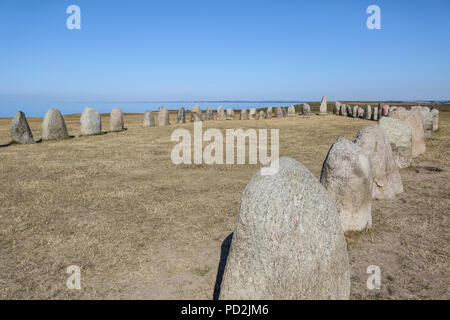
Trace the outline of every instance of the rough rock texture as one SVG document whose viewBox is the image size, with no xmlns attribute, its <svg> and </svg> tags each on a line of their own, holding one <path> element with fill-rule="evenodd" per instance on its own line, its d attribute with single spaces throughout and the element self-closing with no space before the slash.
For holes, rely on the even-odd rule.
<svg viewBox="0 0 450 320">
<path fill-rule="evenodd" d="M 311 108 L 309 104 L 307 103 L 303 103 L 302 108 L 302 114 L 306 116 L 306 115 L 310 115 L 311 111 Z"/>
<path fill-rule="evenodd" d="M 283 116 L 282 108 L 280 107 L 276 107 L 275 110 L 275 116 L 278 118 L 282 118 Z"/>
<path fill-rule="evenodd" d="M 287 112 L 286 108 L 281 108 L 282 112 L 282 116 L 285 117 L 287 117 Z"/>
<path fill-rule="evenodd" d="M 214 120 L 213 111 L 209 106 L 206 111 L 206 120 L 209 121 Z"/>
<path fill-rule="evenodd" d="M 185 109 L 183 107 L 179 107 L 178 109 L 177 116 L 177 123 L 181 124 L 186 123 L 186 116 Z"/>
<path fill-rule="evenodd" d="M 393 156 L 395 162 L 399 168 L 405 168 L 410 166 L 412 161 L 411 144 L 412 139 L 411 134 L 411 129 L 405 121 L 389 117 L 383 117 L 379 120 L 379 124 L 385 132 L 388 138 L 391 145 Z"/>
<path fill-rule="evenodd" d="M 372 117 L 371 119 L 375 121 L 378 121 L 379 115 L 379 107 L 375 106 L 373 110 Z"/>
<path fill-rule="evenodd" d="M 226 113 L 226 120 L 234 120 L 235 118 L 234 114 L 234 110 L 231 108 L 227 108 Z"/>
<path fill-rule="evenodd" d="M 434 109 L 431 110 L 431 113 L 433 121 L 433 131 L 435 131 L 439 129 L 439 110 L 434 108 Z"/>
<path fill-rule="evenodd" d="M 263 300 L 282 299 L 348 299 L 350 291 L 349 266 L 346 241 L 341 228 L 338 214 L 334 203 L 325 189 L 307 168 L 292 158 L 279 158 L 279 171 L 272 175 L 261 175 L 260 171 L 253 176 L 247 185 L 241 199 L 241 205 L 236 229 L 234 233 L 221 286 L 220 299 L 259 299 Z"/>
<path fill-rule="evenodd" d="M 379 118 L 383 117 L 387 117 L 389 116 L 390 106 L 388 104 L 384 103 L 380 103 L 379 108 Z"/>
<path fill-rule="evenodd" d="M 249 111 L 249 119 L 252 120 L 256 120 L 256 108 L 251 108 Z"/>
<path fill-rule="evenodd" d="M 355 119 L 356 118 L 358 117 L 358 113 L 359 107 L 360 106 L 356 105 L 354 107 L 353 105 L 352 115 Z"/>
<path fill-rule="evenodd" d="M 390 112 L 389 117 L 396 119 L 402 120 L 406 121 L 411 129 L 412 138 L 411 151 L 413 158 L 417 157 L 422 154 L 425 153 L 426 149 L 424 133 L 422 122 L 422 118 L 420 113 L 412 111 L 406 110 L 402 107 L 397 107 L 394 111 Z"/>
<path fill-rule="evenodd" d="M 345 104 L 341 104 L 340 106 L 339 115 L 346 116 L 347 116 L 347 105 Z"/>
<path fill-rule="evenodd" d="M 162 107 L 159 109 L 158 116 L 158 126 L 165 126 L 170 125 L 169 116 L 169 112 L 167 108 L 166 107 Z"/>
<path fill-rule="evenodd" d="M 268 120 L 269 119 L 272 118 L 273 112 L 272 107 L 268 107 L 266 116 Z"/>
<path fill-rule="evenodd" d="M 116 131 L 120 131 L 124 130 L 124 121 L 123 117 L 122 110 L 118 108 L 114 108 L 111 113 L 110 116 L 110 131 L 114 132 Z"/>
<path fill-rule="evenodd" d="M 338 115 L 339 115 L 341 104 L 340 102 L 336 101 L 334 106 L 333 109 L 333 114 Z"/>
<path fill-rule="evenodd" d="M 360 118 L 364 118 L 364 112 L 365 112 L 364 108 L 358 106 L 357 117 Z"/>
<path fill-rule="evenodd" d="M 325 96 L 324 95 L 321 101 L 320 108 L 320 114 L 327 114 L 327 97 Z"/>
<path fill-rule="evenodd" d="M 219 106 L 217 110 L 217 120 L 222 121 L 226 120 L 226 117 L 225 112 L 223 106 Z"/>
<path fill-rule="evenodd" d="M 202 120 L 202 114 L 201 107 L 199 106 L 194 106 L 191 111 L 191 122 L 203 121 Z"/>
<path fill-rule="evenodd" d="M 24 144 L 34 144 L 35 142 L 30 128 L 26 119 L 25 114 L 21 111 L 19 111 L 14 118 L 11 123 L 10 130 L 12 141 L 17 143 Z"/>
<path fill-rule="evenodd" d="M 258 121 L 259 120 L 264 120 L 265 118 L 265 114 L 263 110 L 262 109 L 259 113 Z"/>
<path fill-rule="evenodd" d="M 67 129 L 66 124 L 62 116 L 62 115 L 58 109 L 53 108 L 48 111 L 45 116 L 42 125 L 41 134 L 43 140 L 64 139 L 69 138 L 68 130 Z"/>
<path fill-rule="evenodd" d="M 292 105 L 288 107 L 288 109 L 287 113 L 288 117 L 291 117 L 296 116 L 295 107 L 296 106 Z"/>
<path fill-rule="evenodd" d="M 356 144 L 344 138 L 338 138 L 336 142 L 331 147 L 323 164 L 320 181 L 327 190 L 335 203 L 340 217 L 340 220 L 343 231 L 359 231 L 372 226 L 371 210 L 373 187 L 373 178 L 371 162 L 367 153 Z"/>
<path fill-rule="evenodd" d="M 240 120 L 249 120 L 248 115 L 248 110 L 246 109 L 241 109 L 240 114 Z"/>
<path fill-rule="evenodd" d="M 155 119 L 153 113 L 151 111 L 147 111 L 144 113 L 143 120 L 143 127 L 151 127 L 156 125 L 155 123 Z"/>
<path fill-rule="evenodd" d="M 353 117 L 353 108 L 349 105 L 347 103 L 346 108 L 346 112 L 348 117 Z"/>
<path fill-rule="evenodd" d="M 422 123 L 424 131 L 424 135 L 426 139 L 428 139 L 432 138 L 433 132 L 433 116 L 430 111 L 428 107 L 414 106 L 415 107 L 411 107 L 411 111 L 419 112 L 422 118 Z"/>
<path fill-rule="evenodd" d="M 390 142 L 383 128 L 378 124 L 374 124 L 365 127 L 360 130 L 357 135 L 354 142 L 367 152 L 371 161 L 374 181 L 373 194 L 373 199 L 389 199 L 393 198 L 398 194 L 403 192 L 403 186 L 398 167 L 394 161 Z"/>
<path fill-rule="evenodd" d="M 81 135 L 91 135 L 100 134 L 102 129 L 101 115 L 98 111 L 90 107 L 86 107 L 81 116 L 80 120 L 81 128 L 80 126 L 80 131 Z"/>
<path fill-rule="evenodd" d="M 371 105 L 367 105 L 364 110 L 363 118 L 367 120 L 370 120 L 372 115 L 372 110 Z"/>
</svg>

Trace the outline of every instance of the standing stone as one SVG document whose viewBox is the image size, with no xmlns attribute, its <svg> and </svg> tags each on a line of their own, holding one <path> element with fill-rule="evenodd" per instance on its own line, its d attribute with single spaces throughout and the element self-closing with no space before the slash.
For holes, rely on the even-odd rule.
<svg viewBox="0 0 450 320">
<path fill-rule="evenodd" d="M 275 116 L 278 118 L 282 118 L 283 116 L 282 108 L 280 107 L 276 107 L 275 110 Z"/>
<path fill-rule="evenodd" d="M 273 118 L 272 117 L 273 112 L 272 107 L 268 107 L 267 112 L 267 119 Z"/>
<path fill-rule="evenodd" d="M 67 127 L 62 115 L 58 109 L 53 108 L 49 110 L 45 116 L 42 125 L 41 134 L 43 140 L 64 139 L 69 138 Z"/>
<path fill-rule="evenodd" d="M 353 118 L 357 118 L 358 116 L 358 111 L 359 107 L 360 106 L 356 105 L 354 106 L 353 107 L 352 114 Z"/>
<path fill-rule="evenodd" d="M 91 135 L 100 134 L 101 132 L 102 126 L 101 117 L 100 113 L 96 110 L 90 107 L 86 107 L 80 118 L 80 125 L 81 123 L 80 131 L 81 135 Z"/>
<path fill-rule="evenodd" d="M 420 113 L 404 109 L 403 107 L 399 107 L 392 112 L 390 112 L 389 117 L 396 119 L 402 120 L 406 121 L 411 129 L 412 140 L 411 147 L 412 156 L 413 158 L 417 157 L 422 154 L 425 153 L 426 149 L 424 133 L 423 127 L 422 120 Z"/>
<path fill-rule="evenodd" d="M 246 109 L 241 109 L 240 114 L 240 120 L 246 120 L 250 119 L 248 117 L 248 110 Z"/>
<path fill-rule="evenodd" d="M 374 179 L 373 196 L 374 199 L 392 199 L 398 194 L 403 192 L 403 186 L 398 167 L 394 161 L 390 142 L 383 128 L 378 124 L 374 124 L 365 127 L 360 130 L 357 135 L 354 142 L 369 154 L 372 166 L 372 171 Z"/>
<path fill-rule="evenodd" d="M 303 103 L 302 108 L 302 114 L 305 116 L 310 115 L 311 111 L 311 108 L 309 104 L 307 103 Z"/>
<path fill-rule="evenodd" d="M 415 107 L 411 107 L 411 111 L 417 112 L 421 115 L 423 128 L 424 128 L 424 135 L 426 139 L 428 139 L 432 138 L 433 132 L 433 117 L 428 107 L 414 106 Z"/>
<path fill-rule="evenodd" d="M 288 113 L 287 111 L 288 117 L 290 117 L 296 116 L 295 110 L 295 107 L 296 106 L 292 105 L 288 107 Z"/>
<path fill-rule="evenodd" d="M 391 145 L 394 160 L 397 165 L 400 169 L 409 167 L 412 161 L 411 144 L 412 139 L 411 134 L 411 129 L 405 121 L 397 119 L 390 117 L 383 117 L 379 119 L 379 124 L 385 132 L 388 138 Z"/>
<path fill-rule="evenodd" d="M 15 117 L 11 123 L 10 130 L 12 141 L 21 144 L 34 144 L 35 142 L 30 128 L 24 113 L 19 110 Z"/>
<path fill-rule="evenodd" d="M 439 110 L 434 108 L 431 111 L 431 113 L 433 121 L 433 131 L 435 131 L 439 129 Z"/>
<path fill-rule="evenodd" d="M 111 113 L 110 116 L 110 131 L 114 132 L 116 131 L 120 131 L 124 130 L 124 121 L 123 117 L 122 110 L 118 108 L 114 108 Z"/>
<path fill-rule="evenodd" d="M 169 112 L 167 108 L 166 107 L 162 107 L 159 109 L 158 116 L 158 126 L 165 126 L 170 125 L 169 116 Z"/>
<path fill-rule="evenodd" d="M 340 221 L 343 231 L 359 231 L 372 226 L 371 208 L 373 188 L 373 179 L 372 168 L 369 156 L 365 151 L 356 144 L 344 138 L 338 138 L 330 149 L 324 162 L 322 168 L 320 181 L 327 190 L 336 205 L 340 217 Z"/>
<path fill-rule="evenodd" d="M 256 120 L 256 108 L 251 108 L 249 112 L 249 119 L 252 120 Z"/>
<path fill-rule="evenodd" d="M 287 112 L 286 108 L 281 108 L 282 112 L 282 117 L 286 117 L 287 116 Z"/>
<path fill-rule="evenodd" d="M 186 123 L 186 116 L 185 109 L 183 107 L 179 107 L 178 109 L 177 116 L 177 123 L 181 124 Z"/>
<path fill-rule="evenodd" d="M 213 111 L 209 106 L 206 111 L 206 120 L 209 121 L 214 120 Z"/>
<path fill-rule="evenodd" d="M 258 120 L 264 120 L 265 118 L 265 114 L 263 110 L 262 109 L 259 113 L 259 117 Z"/>
<path fill-rule="evenodd" d="M 350 292 L 350 275 L 346 241 L 339 220 L 339 216 L 334 203 L 325 189 L 307 168 L 292 158 L 279 158 L 279 171 L 272 175 L 262 175 L 260 171 L 253 176 L 247 185 L 242 196 L 238 221 L 233 237 L 221 285 L 220 299 L 257 300 L 270 300 L 281 299 L 292 300 L 315 299 L 348 299 Z"/>
<path fill-rule="evenodd" d="M 229 120 L 234 120 L 235 116 L 234 115 L 234 110 L 232 108 L 228 108 L 226 111 L 226 119 Z"/>
<path fill-rule="evenodd" d="M 154 116 L 152 112 L 147 110 L 144 114 L 143 121 L 143 126 L 144 128 L 149 127 L 155 126 L 155 120 Z"/>
<path fill-rule="evenodd" d="M 347 116 L 347 108 L 346 104 L 341 104 L 340 106 L 339 115 L 346 116 Z"/>
<path fill-rule="evenodd" d="M 333 110 L 333 114 L 338 115 L 339 115 L 341 108 L 341 103 L 337 101 L 336 100 Z"/>
<path fill-rule="evenodd" d="M 377 121 L 378 121 L 379 115 L 379 109 L 376 105 L 373 110 L 372 119 L 372 120 Z"/>
<path fill-rule="evenodd" d="M 367 120 L 370 120 L 371 118 L 372 112 L 371 105 L 367 105 L 365 109 L 364 108 L 364 113 L 363 118 Z"/>
<path fill-rule="evenodd" d="M 349 117 L 353 117 L 353 108 L 349 105 L 347 103 L 346 108 L 347 116 Z"/>
<path fill-rule="evenodd" d="M 327 97 L 325 96 L 323 96 L 320 106 L 320 114 L 323 115 L 327 114 Z"/>
<path fill-rule="evenodd" d="M 195 122 L 202 121 L 202 114 L 201 107 L 197 105 L 193 107 L 191 111 L 191 122 Z"/>
<path fill-rule="evenodd" d="M 217 120 L 222 121 L 226 120 L 225 112 L 223 106 L 219 106 L 217 110 Z"/>
<path fill-rule="evenodd" d="M 389 116 L 389 112 L 390 108 L 388 104 L 384 103 L 380 103 L 379 106 L 379 118 L 383 117 L 387 117 Z"/>
<path fill-rule="evenodd" d="M 364 118 L 364 112 L 365 112 L 364 108 L 360 107 L 358 107 L 358 113 L 357 111 L 358 118 Z"/>
<path fill-rule="evenodd" d="M 390 106 L 389 109 L 388 113 L 392 112 L 396 109 L 398 108 L 395 106 Z"/>
</svg>

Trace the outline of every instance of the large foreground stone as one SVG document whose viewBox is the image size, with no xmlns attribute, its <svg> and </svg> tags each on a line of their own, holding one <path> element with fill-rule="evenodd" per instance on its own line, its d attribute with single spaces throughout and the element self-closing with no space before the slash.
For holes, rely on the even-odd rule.
<svg viewBox="0 0 450 320">
<path fill-rule="evenodd" d="M 81 116 L 80 121 L 81 126 L 80 131 L 81 135 L 91 135 L 100 134 L 101 132 L 102 126 L 101 117 L 100 113 L 96 110 L 90 107 L 86 107 L 84 111 Z"/>
<path fill-rule="evenodd" d="M 391 145 L 393 156 L 395 162 L 399 168 L 405 168 L 410 166 L 412 161 L 411 144 L 412 139 L 411 134 L 411 129 L 405 121 L 389 117 L 383 117 L 379 120 L 379 124 L 385 132 L 388 138 Z"/>
<path fill-rule="evenodd" d="M 344 138 L 339 138 L 331 147 L 323 164 L 322 168 L 320 181 L 327 190 L 335 203 L 340 217 L 340 221 L 343 231 L 359 231 L 372 226 L 371 208 L 372 200 L 373 177 L 371 164 L 368 154 L 356 144 Z"/>
<path fill-rule="evenodd" d="M 363 128 L 358 132 L 354 142 L 369 154 L 372 166 L 372 171 L 374 179 L 373 196 L 374 199 L 389 199 L 393 198 L 398 194 L 403 192 L 403 186 L 398 167 L 394 161 L 390 142 L 383 128 L 378 124 L 373 124 Z"/>
<path fill-rule="evenodd" d="M 241 199 L 241 205 L 236 229 L 234 233 L 221 287 L 220 299 L 348 299 L 350 291 L 349 265 L 346 242 L 341 228 L 337 211 L 333 201 L 325 189 L 307 168 L 292 158 L 280 158 L 278 172 L 273 175 L 263 175 L 259 172 L 255 174 L 247 185 Z"/>
<path fill-rule="evenodd" d="M 111 113 L 110 116 L 110 131 L 114 132 L 116 131 L 120 131 L 124 130 L 124 121 L 123 117 L 122 110 L 118 108 L 114 108 Z"/>
<path fill-rule="evenodd" d="M 64 139 L 69 138 L 67 127 L 62 115 L 58 109 L 53 108 L 48 111 L 45 116 L 42 125 L 41 135 L 43 140 Z"/>
<path fill-rule="evenodd" d="M 25 114 L 21 111 L 19 111 L 14 118 L 11 123 L 10 130 L 12 141 L 17 143 L 24 144 L 34 144 L 35 142 L 30 128 L 26 119 Z"/>
<path fill-rule="evenodd" d="M 422 122 L 422 118 L 420 113 L 408 110 L 406 110 L 402 107 L 398 107 L 393 111 L 389 113 L 389 117 L 396 119 L 402 120 L 406 121 L 411 129 L 412 138 L 411 151 L 413 158 L 417 157 L 422 154 L 425 153 L 426 149 L 424 133 Z"/>
<path fill-rule="evenodd" d="M 155 126 L 155 119 L 153 113 L 151 111 L 147 111 L 144 113 L 143 120 L 143 127 L 150 127 Z"/>
</svg>

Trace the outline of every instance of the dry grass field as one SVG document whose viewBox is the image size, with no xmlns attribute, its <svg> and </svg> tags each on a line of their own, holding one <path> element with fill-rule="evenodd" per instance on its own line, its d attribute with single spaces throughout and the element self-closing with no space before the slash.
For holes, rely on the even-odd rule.
<svg viewBox="0 0 450 320">
<path fill-rule="evenodd" d="M 260 165 L 173 165 L 170 156 L 174 143 L 170 139 L 172 131 L 182 126 L 193 132 L 193 123 L 175 125 L 176 113 L 171 113 L 171 126 L 142 128 L 142 115 L 127 114 L 124 121 L 128 131 L 79 138 L 79 115 L 65 115 L 71 139 L 39 143 L 34 145 L 13 145 L 0 148 L 0 299 L 212 299 L 222 244 L 235 227 L 242 191 Z M 405 191 L 394 200 L 373 202 L 373 228 L 364 232 L 347 234 L 351 267 L 352 299 L 450 299 L 450 112 L 440 112 L 440 129 L 427 144 L 427 153 L 414 160 L 412 167 L 401 170 Z M 303 163 L 318 178 L 328 150 L 339 135 L 352 140 L 359 129 L 374 122 L 331 115 L 326 117 L 314 116 L 308 119 L 300 117 L 254 121 L 204 121 L 204 129 L 214 127 L 223 131 L 227 128 L 280 128 L 280 156 L 289 156 Z M 366 267 L 378 264 L 382 273 L 382 290 L 368 291 Z M 81 290 L 68 290 L 66 268 L 71 265 L 81 266 Z M 0 146 L 10 142 L 9 129 L 11 118 L 0 120 Z M 28 118 L 35 140 L 40 138 L 41 119 Z M 109 129 L 109 117 L 105 114 L 102 118 L 104 131 Z M 440 111 L 449 111 L 448 106 L 442 106 Z"/>
</svg>

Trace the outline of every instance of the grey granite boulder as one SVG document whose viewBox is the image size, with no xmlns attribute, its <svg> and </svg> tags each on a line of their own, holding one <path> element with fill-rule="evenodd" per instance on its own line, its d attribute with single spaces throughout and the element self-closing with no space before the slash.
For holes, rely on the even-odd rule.
<svg viewBox="0 0 450 320">
<path fill-rule="evenodd" d="M 296 106 L 292 105 L 288 107 L 287 116 L 290 117 L 296 116 L 295 107 Z"/>
<path fill-rule="evenodd" d="M 110 131 L 114 132 L 116 131 L 120 131 L 124 130 L 124 121 L 123 117 L 122 110 L 118 108 L 114 108 L 111 113 L 110 116 Z"/>
<path fill-rule="evenodd" d="M 406 109 L 402 107 L 398 107 L 393 111 L 389 113 L 389 117 L 396 119 L 403 120 L 407 123 L 411 130 L 411 149 L 412 157 L 415 158 L 424 153 L 425 153 L 426 149 L 425 139 L 423 126 L 422 122 L 422 118 L 420 112 L 411 111 Z"/>
<path fill-rule="evenodd" d="M 191 122 L 195 122 L 202 121 L 202 114 L 201 107 L 197 105 L 193 107 L 191 111 Z"/>
<path fill-rule="evenodd" d="M 338 101 L 336 101 L 334 106 L 333 109 L 333 114 L 338 115 L 339 115 L 341 108 L 341 103 Z"/>
<path fill-rule="evenodd" d="M 340 223 L 336 207 L 328 192 L 307 168 L 292 158 L 279 158 L 279 171 L 272 175 L 262 175 L 260 170 L 253 176 L 247 185 L 241 199 L 240 211 L 221 285 L 220 299 L 259 300 L 285 299 L 289 300 L 318 299 L 348 299 L 350 292 L 350 275 L 346 241 Z"/>
<path fill-rule="evenodd" d="M 45 116 L 42 125 L 41 134 L 43 140 L 47 140 L 64 139 L 69 138 L 67 127 L 62 115 L 58 109 L 53 108 L 48 111 Z"/>
<path fill-rule="evenodd" d="M 217 120 L 222 121 L 226 120 L 226 117 L 225 112 L 223 106 L 219 106 L 217 110 Z"/>
<path fill-rule="evenodd" d="M 246 109 L 241 109 L 240 114 L 240 120 L 249 120 L 248 114 L 248 110 Z"/>
<path fill-rule="evenodd" d="M 186 123 L 186 113 L 184 108 L 183 107 L 179 107 L 178 109 L 177 116 L 177 123 L 181 124 Z"/>
<path fill-rule="evenodd" d="M 23 144 L 34 144 L 35 142 L 30 128 L 24 113 L 21 111 L 19 111 L 14 118 L 11 123 L 10 130 L 12 141 L 16 143 Z"/>
<path fill-rule="evenodd" d="M 280 107 L 276 107 L 275 110 L 275 117 L 280 118 L 284 117 L 283 116 L 282 108 Z"/>
<path fill-rule="evenodd" d="M 435 131 L 439 129 L 439 110 L 434 108 L 430 111 L 432 116 L 433 122 L 433 131 Z"/>
<path fill-rule="evenodd" d="M 259 113 L 258 121 L 259 120 L 264 120 L 265 118 L 265 114 L 263 110 L 262 109 Z"/>
<path fill-rule="evenodd" d="M 169 112 L 167 108 L 166 107 L 162 107 L 159 109 L 158 116 L 158 126 L 165 126 L 170 125 Z"/>
<path fill-rule="evenodd" d="M 356 144 L 344 138 L 338 138 L 336 142 L 331 147 L 323 164 L 322 168 L 320 181 L 327 190 L 335 203 L 340 217 L 340 220 L 343 231 L 358 231 L 363 230 L 372 226 L 371 206 L 372 205 L 373 181 L 372 167 L 368 154 Z"/>
<path fill-rule="evenodd" d="M 156 125 L 155 122 L 154 114 L 150 111 L 146 111 L 144 114 L 143 119 L 143 127 L 151 127 Z"/>
<path fill-rule="evenodd" d="M 327 97 L 325 96 L 323 96 L 321 102 L 319 110 L 320 110 L 320 114 L 323 115 L 327 114 Z"/>
<path fill-rule="evenodd" d="M 209 106 L 206 111 L 206 116 L 205 120 L 208 121 L 214 120 L 214 116 L 213 111 Z"/>
<path fill-rule="evenodd" d="M 235 119 L 234 110 L 231 108 L 227 108 L 226 113 L 226 120 L 233 120 Z"/>
<path fill-rule="evenodd" d="M 272 118 L 273 112 L 272 107 L 268 107 L 266 115 L 267 119 L 268 119 Z"/>
<path fill-rule="evenodd" d="M 252 120 L 256 120 L 257 114 L 256 108 L 250 108 L 249 113 L 249 119 Z"/>
<path fill-rule="evenodd" d="M 372 110 L 371 105 L 367 105 L 364 110 L 364 113 L 363 118 L 367 120 L 370 120 L 372 116 Z"/>
<path fill-rule="evenodd" d="M 303 103 L 302 108 L 302 115 L 307 116 L 308 114 L 309 116 L 311 112 L 311 108 L 309 104 L 307 103 Z"/>
<path fill-rule="evenodd" d="M 410 166 L 412 161 L 412 155 L 411 144 L 412 142 L 411 129 L 405 121 L 389 117 L 382 117 L 379 121 L 379 125 L 383 128 L 390 142 L 392 150 L 393 156 L 395 162 L 399 168 L 405 168 Z"/>
<path fill-rule="evenodd" d="M 80 131 L 81 135 L 91 135 L 100 134 L 102 129 L 101 115 L 98 111 L 90 107 L 86 107 L 80 118 L 80 125 L 81 123 Z"/>
</svg>

